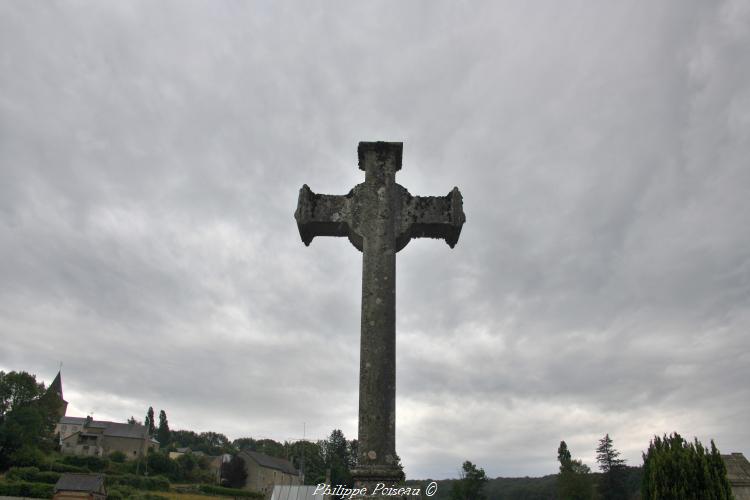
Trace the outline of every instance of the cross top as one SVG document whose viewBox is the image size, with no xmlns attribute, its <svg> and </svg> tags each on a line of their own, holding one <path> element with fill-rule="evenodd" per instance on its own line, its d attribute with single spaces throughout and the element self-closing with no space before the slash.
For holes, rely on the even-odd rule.
<svg viewBox="0 0 750 500">
<path fill-rule="evenodd" d="M 373 227 L 368 218 L 374 215 L 387 219 L 387 224 L 393 227 L 381 229 L 393 234 L 394 251 L 399 252 L 413 238 L 426 237 L 444 239 L 452 249 L 457 242 L 465 219 L 460 191 L 455 187 L 448 195 L 441 197 L 412 196 L 407 190 L 395 182 L 395 173 L 401 169 L 403 142 L 360 142 L 358 147 L 359 169 L 365 171 L 365 181 L 357 185 L 346 195 L 314 194 L 306 184 L 300 190 L 297 210 L 295 214 L 300 235 L 305 245 L 309 245 L 315 236 L 346 236 L 358 250 L 363 251 L 363 239 Z"/>
</svg>

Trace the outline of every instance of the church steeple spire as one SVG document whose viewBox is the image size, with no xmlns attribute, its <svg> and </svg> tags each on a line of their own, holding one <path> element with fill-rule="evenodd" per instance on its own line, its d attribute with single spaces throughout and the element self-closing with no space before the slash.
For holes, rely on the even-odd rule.
<svg viewBox="0 0 750 500">
<path fill-rule="evenodd" d="M 61 371 L 58 372 L 55 378 L 48 388 L 48 393 L 52 392 L 58 396 L 60 400 L 60 417 L 65 416 L 67 408 L 68 402 L 64 400 L 63 393 L 62 383 L 61 378 Z"/>
</svg>

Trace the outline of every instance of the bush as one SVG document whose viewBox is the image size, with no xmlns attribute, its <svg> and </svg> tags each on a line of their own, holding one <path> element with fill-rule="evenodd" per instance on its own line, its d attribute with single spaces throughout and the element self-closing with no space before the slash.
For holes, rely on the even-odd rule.
<svg viewBox="0 0 750 500">
<path fill-rule="evenodd" d="M 199 485 L 199 490 L 204 493 L 217 495 L 228 496 L 243 497 L 262 500 L 266 497 L 261 493 L 253 491 L 210 485 Z"/>
<path fill-rule="evenodd" d="M 0 496 L 10 496 L 36 498 L 52 498 L 54 486 L 50 484 L 27 482 L 19 481 L 17 482 L 0 482 Z"/>
<path fill-rule="evenodd" d="M 134 488 L 124 485 L 118 485 L 120 486 L 109 488 L 111 487 L 107 487 L 107 493 L 109 499 L 113 496 L 125 499 L 132 497 L 137 492 Z"/>
<path fill-rule="evenodd" d="M 168 453 L 164 452 L 154 452 L 148 454 L 147 461 L 148 470 L 155 474 L 162 474 L 170 476 L 174 476 L 178 470 L 178 466 L 177 462 L 169 458 Z"/>
<path fill-rule="evenodd" d="M 107 496 L 108 500 L 123 500 L 124 497 L 123 497 L 122 493 L 118 490 L 108 490 L 107 492 Z"/>
<path fill-rule="evenodd" d="M 102 472 L 108 466 L 109 460 L 93 456 L 66 456 L 62 459 L 64 464 L 87 468 L 92 472 Z"/>
<path fill-rule="evenodd" d="M 124 463 L 126 459 L 126 456 L 124 452 L 117 450 L 109 454 L 108 458 L 113 462 L 120 463 Z"/>
<path fill-rule="evenodd" d="M 13 465 L 22 467 L 37 466 L 43 466 L 45 462 L 45 457 L 43 453 L 36 448 L 30 447 L 23 447 L 11 454 L 10 461 Z"/>
<path fill-rule="evenodd" d="M 36 467 L 12 467 L 6 475 L 6 479 L 14 481 L 22 481 L 42 483 L 52 484 L 54 485 L 58 480 L 60 476 L 60 473 L 51 471 L 41 471 Z"/>
<path fill-rule="evenodd" d="M 16 481 L 33 481 L 33 477 L 40 472 L 39 467 L 11 467 L 8 471 L 5 476 L 7 480 Z"/>
</svg>

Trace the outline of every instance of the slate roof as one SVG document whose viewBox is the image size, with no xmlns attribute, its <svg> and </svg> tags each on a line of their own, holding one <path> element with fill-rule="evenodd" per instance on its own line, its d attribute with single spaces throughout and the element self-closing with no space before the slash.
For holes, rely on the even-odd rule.
<svg viewBox="0 0 750 500">
<path fill-rule="evenodd" d="M 71 424 L 78 425 L 83 424 L 86 420 L 86 418 L 82 417 L 63 416 L 62 418 L 61 416 L 59 423 L 62 424 Z"/>
<path fill-rule="evenodd" d="M 92 420 L 87 427 L 93 429 L 103 429 L 102 436 L 119 437 L 143 439 L 148 437 L 148 430 L 144 425 L 138 424 L 134 424 Z M 66 417 L 60 419 L 60 424 L 65 424 L 82 425 L 86 422 L 86 418 L 80 417 Z M 152 438 L 150 441 L 159 442 Z"/>
<path fill-rule="evenodd" d="M 257 462 L 260 466 L 273 469 L 278 470 L 287 474 L 298 475 L 298 472 L 290 462 L 286 460 L 273 457 L 258 452 L 247 450 L 245 450 L 240 453 L 244 458 L 249 458 Z"/>
<path fill-rule="evenodd" d="M 138 438 L 140 439 L 148 437 L 148 430 L 145 426 L 138 424 L 119 423 L 111 422 L 101 422 L 105 424 L 103 435 L 115 437 Z"/>
<path fill-rule="evenodd" d="M 727 478 L 732 486 L 750 486 L 750 463 L 742 453 L 733 453 L 730 455 L 721 455 L 721 457 L 725 463 L 727 470 Z"/>
<path fill-rule="evenodd" d="M 55 492 L 62 490 L 69 491 L 99 492 L 103 489 L 104 479 L 104 474 L 90 474 L 68 473 L 63 473 L 53 488 Z"/>
</svg>

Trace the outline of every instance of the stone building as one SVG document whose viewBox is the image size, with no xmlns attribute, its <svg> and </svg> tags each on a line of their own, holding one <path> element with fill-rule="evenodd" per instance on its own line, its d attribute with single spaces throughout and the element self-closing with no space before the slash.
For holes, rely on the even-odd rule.
<svg viewBox="0 0 750 500">
<path fill-rule="evenodd" d="M 82 456 L 97 456 L 104 457 L 115 451 L 119 451 L 125 454 L 126 458 L 131 460 L 146 455 L 149 449 L 158 449 L 158 441 L 149 436 L 147 428 L 141 424 L 133 423 L 121 423 L 106 421 L 97 421 L 90 418 L 63 416 L 56 425 L 55 431 L 60 437 L 61 453 Z"/>
<path fill-rule="evenodd" d="M 275 485 L 286 486 L 298 486 L 302 483 L 301 478 L 299 473 L 289 461 L 269 456 L 258 452 L 250 451 L 243 451 L 238 454 L 244 461 L 247 474 L 245 489 L 259 492 L 264 494 L 266 499 L 270 499 Z"/>
<path fill-rule="evenodd" d="M 66 473 L 61 475 L 54 487 L 54 493 L 53 500 L 105 500 L 107 495 L 104 484 L 104 474 L 88 474 Z"/>
<path fill-rule="evenodd" d="M 721 455 L 727 469 L 727 478 L 730 484 L 735 500 L 750 500 L 750 463 L 742 453 L 733 453 L 729 455 Z"/>
</svg>

